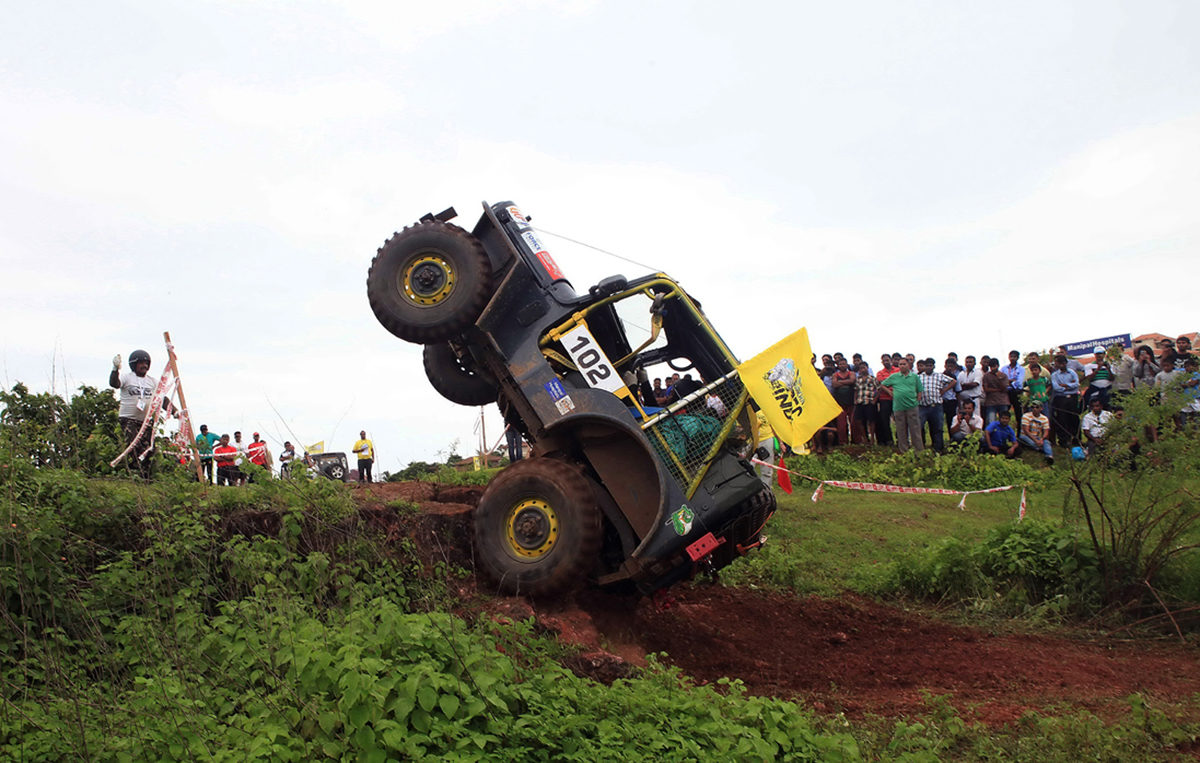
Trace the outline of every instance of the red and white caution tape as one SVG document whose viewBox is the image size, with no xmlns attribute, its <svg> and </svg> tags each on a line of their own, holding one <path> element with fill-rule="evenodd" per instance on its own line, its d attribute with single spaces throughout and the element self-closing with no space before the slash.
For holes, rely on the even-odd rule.
<svg viewBox="0 0 1200 763">
<path fill-rule="evenodd" d="M 968 491 L 937 488 L 918 487 L 842 480 L 823 480 L 797 472 L 754 458 L 753 463 L 767 467 L 818 483 L 811 500 L 816 503 L 824 494 L 824 488 L 827 486 L 860 491 L 908 494 L 961 495 L 958 508 L 965 511 L 965 500 L 968 495 L 1005 492 L 1014 489 L 1016 485 L 1009 485 L 977 490 Z M 1018 515 L 1019 520 L 1024 518 L 1026 504 L 1024 487 Z"/>
</svg>

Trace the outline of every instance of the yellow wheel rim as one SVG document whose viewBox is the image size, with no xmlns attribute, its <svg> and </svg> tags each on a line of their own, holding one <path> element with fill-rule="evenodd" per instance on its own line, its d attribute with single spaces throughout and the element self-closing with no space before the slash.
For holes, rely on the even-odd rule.
<svg viewBox="0 0 1200 763">
<path fill-rule="evenodd" d="M 447 299 L 454 289 L 456 281 L 454 270 L 446 259 L 437 254 L 428 253 L 416 257 L 405 268 L 401 277 L 401 289 L 410 302 L 423 307 L 436 305 Z"/>
<path fill-rule="evenodd" d="M 509 511 L 505 521 L 505 531 L 510 550 L 519 557 L 530 559 L 538 559 L 549 553 L 555 545 L 559 532 L 557 516 L 548 503 L 541 499 L 529 498 L 516 503 Z"/>
</svg>

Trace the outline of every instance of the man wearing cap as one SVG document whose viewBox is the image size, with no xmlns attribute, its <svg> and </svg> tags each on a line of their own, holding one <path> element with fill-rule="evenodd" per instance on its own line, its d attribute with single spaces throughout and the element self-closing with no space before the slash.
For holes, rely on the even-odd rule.
<svg viewBox="0 0 1200 763">
<path fill-rule="evenodd" d="M 358 482 L 371 483 L 371 471 L 374 459 L 374 454 L 373 443 L 367 438 L 365 430 L 360 432 L 360 438 L 355 444 L 352 450 L 358 456 Z"/>
<path fill-rule="evenodd" d="M 1106 357 L 1106 349 L 1102 346 L 1098 345 L 1093 348 L 1094 361 L 1085 366 L 1086 378 L 1088 385 L 1083 395 L 1083 404 L 1085 409 L 1090 409 L 1091 399 L 1100 398 L 1103 408 L 1107 409 L 1114 375 L 1112 368 Z"/>
<path fill-rule="evenodd" d="M 202 466 L 207 482 L 211 484 L 213 481 L 213 458 L 212 454 L 214 445 L 219 441 L 219 437 L 213 433 L 209 432 L 207 425 L 202 424 L 199 429 L 199 433 L 195 439 L 195 445 L 200 457 Z"/>
<path fill-rule="evenodd" d="M 250 462 L 263 468 L 268 476 L 271 474 L 269 459 L 269 453 L 266 442 L 261 440 L 258 432 L 253 432 L 253 440 L 247 447 L 247 452 Z M 251 471 L 249 480 L 253 481 L 254 473 Z"/>
</svg>

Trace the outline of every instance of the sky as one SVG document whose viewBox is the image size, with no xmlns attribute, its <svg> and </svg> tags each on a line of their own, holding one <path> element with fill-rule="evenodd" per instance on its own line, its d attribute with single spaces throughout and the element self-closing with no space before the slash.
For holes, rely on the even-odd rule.
<svg viewBox="0 0 1200 763">
<path fill-rule="evenodd" d="M 364 277 L 383 240 L 424 214 L 454 206 L 469 230 L 486 202 L 515 201 L 529 216 L 578 292 L 608 275 L 666 271 L 696 297 L 737 356 L 746 359 L 803 326 L 817 352 L 860 352 L 876 363 L 880 352 L 1000 354 L 1128 332 L 1177 334 L 1200 328 L 1189 293 L 1200 273 L 1200 4 L 1192 2 L 750 2 L 448 1 L 437 3 L 297 0 L 117 1 L 97 4 L 25 3 L 6 9 L 0 44 L 0 383 L 68 395 L 83 384 L 104 387 L 113 355 L 146 348 L 158 374 L 166 361 L 161 332 L 170 330 L 191 414 L 216 432 L 260 431 L 276 451 L 284 439 L 346 451 L 364 428 L 378 447 L 376 473 L 476 449 L 481 412 L 444 401 L 425 381 L 419 347 L 399 341 L 377 324 L 367 304 Z M 494 405 L 482 416 L 489 446 L 501 437 Z"/>
</svg>

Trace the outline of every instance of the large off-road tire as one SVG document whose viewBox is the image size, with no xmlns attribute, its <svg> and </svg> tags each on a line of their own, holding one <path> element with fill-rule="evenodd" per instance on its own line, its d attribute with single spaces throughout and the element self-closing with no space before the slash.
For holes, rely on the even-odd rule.
<svg viewBox="0 0 1200 763">
<path fill-rule="evenodd" d="M 379 322 L 391 333 L 407 341 L 424 344 L 443 342 L 460 333 L 476 321 L 491 292 L 491 266 L 480 242 L 471 234 L 455 225 L 433 220 L 416 224 L 395 235 L 379 249 L 368 272 L 367 285 L 369 303 Z"/>
<path fill-rule="evenodd" d="M 553 458 L 535 457 L 512 464 L 491 481 L 474 513 L 475 552 L 479 571 L 503 594 L 543 597 L 563 592 L 582 585 L 595 565 L 602 538 L 602 516 L 588 480 L 577 466 Z"/>
<path fill-rule="evenodd" d="M 424 367 L 428 379 L 434 388 L 445 398 L 460 405 L 473 406 L 487 405 L 496 402 L 498 391 L 497 385 L 494 380 L 475 368 L 468 358 L 464 363 L 447 342 L 425 345 L 423 355 Z"/>
</svg>

